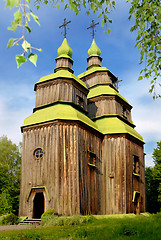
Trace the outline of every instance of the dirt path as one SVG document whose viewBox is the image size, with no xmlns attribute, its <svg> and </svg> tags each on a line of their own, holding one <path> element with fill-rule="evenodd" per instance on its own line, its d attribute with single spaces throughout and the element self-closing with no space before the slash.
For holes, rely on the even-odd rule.
<svg viewBox="0 0 161 240">
<path fill-rule="evenodd" d="M 41 227 L 38 225 L 33 224 L 34 225 L 4 225 L 0 226 L 0 231 L 10 230 L 14 230 L 29 229 Z"/>
</svg>

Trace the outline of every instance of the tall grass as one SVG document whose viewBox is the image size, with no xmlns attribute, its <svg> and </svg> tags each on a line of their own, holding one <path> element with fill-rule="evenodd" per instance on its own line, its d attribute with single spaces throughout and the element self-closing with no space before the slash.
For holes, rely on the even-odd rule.
<svg viewBox="0 0 161 240">
<path fill-rule="evenodd" d="M 0 240 L 55 240 L 57 239 L 62 240 L 77 240 L 81 239 L 98 240 L 110 239 L 111 240 L 145 240 L 161 240 L 161 213 L 155 215 L 139 216 L 127 216 L 129 215 L 115 217 L 111 216 L 98 217 L 92 216 L 82 217 L 84 216 L 62 217 L 56 217 L 61 219 L 59 223 L 55 224 L 55 221 L 58 221 L 58 219 L 53 221 L 55 226 L 51 226 L 51 219 L 50 219 L 48 228 L 46 220 L 45 226 L 36 229 L 9 231 L 0 232 Z M 85 218 L 87 220 L 81 220 Z"/>
</svg>

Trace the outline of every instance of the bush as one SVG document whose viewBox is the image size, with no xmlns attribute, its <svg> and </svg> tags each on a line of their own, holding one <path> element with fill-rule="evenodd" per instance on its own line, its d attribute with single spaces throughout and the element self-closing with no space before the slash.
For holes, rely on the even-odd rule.
<svg viewBox="0 0 161 240">
<path fill-rule="evenodd" d="M 82 224 L 91 223 L 95 221 L 97 221 L 95 217 L 93 215 L 83 216 L 75 215 L 70 217 L 62 216 L 51 215 L 44 218 L 43 216 L 41 223 L 41 225 L 46 226 L 63 226 L 74 225 L 78 225 Z"/>
<path fill-rule="evenodd" d="M 13 225 L 18 223 L 18 218 L 15 214 L 11 213 L 10 214 L 3 216 L 1 221 L 2 225 Z"/>
<path fill-rule="evenodd" d="M 41 219 L 43 219 L 45 217 L 51 216 L 55 215 L 55 213 L 54 209 L 50 209 L 50 207 L 48 210 L 41 215 Z"/>
</svg>

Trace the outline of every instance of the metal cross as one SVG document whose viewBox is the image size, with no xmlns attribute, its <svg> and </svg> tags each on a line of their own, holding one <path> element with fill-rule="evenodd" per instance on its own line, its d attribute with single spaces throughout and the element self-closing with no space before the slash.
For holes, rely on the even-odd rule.
<svg viewBox="0 0 161 240">
<path fill-rule="evenodd" d="M 68 27 L 66 27 L 68 23 L 72 22 L 70 21 L 66 21 L 66 18 L 64 18 L 64 23 L 60 26 L 59 27 L 59 28 L 64 27 L 64 38 L 66 38 L 67 33 L 66 32 L 66 28 Z"/>
<path fill-rule="evenodd" d="M 119 86 L 119 82 L 122 82 L 124 80 L 119 80 L 117 76 L 116 87 L 118 90 Z"/>
<path fill-rule="evenodd" d="M 86 29 L 92 28 L 92 35 L 94 39 L 95 33 L 95 29 L 94 29 L 97 24 L 98 26 L 99 22 L 98 23 L 94 23 L 94 20 L 92 20 L 92 24 Z"/>
</svg>

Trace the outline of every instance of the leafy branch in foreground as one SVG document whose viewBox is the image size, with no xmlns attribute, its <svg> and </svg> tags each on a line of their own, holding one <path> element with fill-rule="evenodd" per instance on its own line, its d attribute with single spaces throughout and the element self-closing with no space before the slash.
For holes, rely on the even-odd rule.
<svg viewBox="0 0 161 240">
<path fill-rule="evenodd" d="M 132 7 L 131 5 L 129 20 L 132 16 L 135 18 L 135 22 L 134 26 L 131 27 L 131 31 L 138 30 L 138 35 L 136 39 L 136 42 L 135 47 L 136 47 L 141 50 L 140 51 L 140 64 L 145 63 L 145 67 L 141 70 L 140 75 L 138 80 L 142 80 L 144 78 L 151 79 L 151 87 L 149 91 L 151 94 L 153 91 L 153 98 L 160 97 L 161 97 L 161 95 L 157 94 L 156 95 L 155 89 L 157 81 L 161 76 L 161 36 L 160 37 L 161 29 L 161 4 L 160 0 L 133 0 L 132 2 L 131 0 Z M 161 87 L 161 83 L 157 83 L 160 85 Z"/>
<path fill-rule="evenodd" d="M 28 57 L 29 62 L 32 62 L 36 67 L 37 58 L 37 54 L 35 54 L 31 51 L 34 50 L 42 51 L 42 50 L 31 46 L 31 45 L 26 39 L 26 35 L 25 37 L 26 30 L 29 34 L 31 33 L 31 29 L 29 25 L 29 24 L 31 17 L 32 17 L 37 24 L 40 25 L 38 17 L 33 13 L 30 7 L 30 0 L 6 0 L 6 7 L 15 8 L 13 7 L 17 8 L 17 10 L 14 14 L 14 19 L 11 24 L 11 27 L 8 27 L 8 30 L 16 31 L 17 28 L 20 27 L 22 28 L 22 36 L 21 36 L 18 38 L 13 38 L 9 39 L 7 46 L 7 48 L 11 47 L 15 45 L 20 45 L 20 43 L 23 50 L 23 51 L 21 55 L 16 55 L 16 60 L 18 69 L 25 61 L 26 63 Z M 27 56 L 27 58 L 26 59 L 26 54 Z"/>
</svg>

